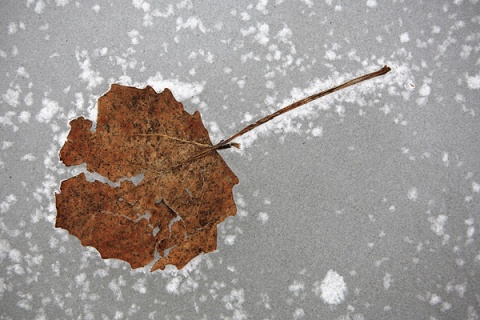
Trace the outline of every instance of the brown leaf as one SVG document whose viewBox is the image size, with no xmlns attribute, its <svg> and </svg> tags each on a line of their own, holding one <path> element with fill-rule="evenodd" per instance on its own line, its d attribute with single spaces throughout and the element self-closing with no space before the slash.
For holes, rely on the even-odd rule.
<svg viewBox="0 0 480 320">
<path fill-rule="evenodd" d="M 185 111 L 182 104 L 176 101 L 168 88 L 158 95 L 151 86 L 141 89 L 113 84 L 109 92 L 99 99 L 96 129 L 92 131 L 92 122 L 81 117 L 70 122 L 71 130 L 60 153 L 61 160 L 68 166 L 86 163 L 88 172 L 96 172 L 114 182 L 122 181 L 119 187 L 97 181 L 88 182 L 84 173 L 62 182 L 61 193 L 56 194 L 57 215 L 56 227 L 64 228 L 81 240 L 82 245 L 95 247 L 103 258 L 114 258 L 128 261 L 134 269 L 152 263 L 156 250 L 161 257 L 150 270 L 163 269 L 168 263 L 180 268 L 202 252 L 210 252 L 216 249 L 217 224 L 237 212 L 231 191 L 238 179 L 213 147 L 198 111 L 191 115 Z M 143 179 L 137 186 L 127 179 L 143 173 Z"/>
</svg>

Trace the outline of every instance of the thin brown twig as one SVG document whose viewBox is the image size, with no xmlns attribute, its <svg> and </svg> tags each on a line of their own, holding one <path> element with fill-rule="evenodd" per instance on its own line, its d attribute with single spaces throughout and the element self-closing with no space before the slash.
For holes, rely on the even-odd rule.
<svg viewBox="0 0 480 320">
<path fill-rule="evenodd" d="M 369 73 L 350 80 L 339 85 L 307 97 L 291 104 L 271 114 L 266 116 L 247 126 L 230 137 L 203 151 L 189 158 L 185 163 L 198 159 L 215 150 L 228 148 L 232 146 L 239 148 L 239 143 L 232 143 L 231 141 L 240 136 L 273 119 L 281 115 L 308 103 L 315 100 L 359 83 L 386 74 L 392 69 L 386 65 L 374 72 Z"/>
</svg>

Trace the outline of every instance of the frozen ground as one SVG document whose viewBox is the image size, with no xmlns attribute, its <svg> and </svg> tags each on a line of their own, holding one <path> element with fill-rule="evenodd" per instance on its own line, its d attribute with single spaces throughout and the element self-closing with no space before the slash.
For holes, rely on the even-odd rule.
<svg viewBox="0 0 480 320">
<path fill-rule="evenodd" d="M 233 4 L 215 1 L 146 2 L 142 1 L 5 0 L 0 3 L 0 181 L 0 318 L 5 319 L 480 319 L 480 145 L 477 140 L 480 135 L 480 5 L 479 0 L 423 1 L 310 1 L 263 0 Z M 114 83 L 142 86 L 149 84 L 159 91 L 168 86 L 189 111 L 199 110 L 215 143 L 256 119 L 295 100 L 355 76 L 377 69 L 386 63 L 393 69 L 388 75 L 318 101 L 282 117 L 240 139 L 242 150 L 222 150 L 225 160 L 241 180 L 234 190 L 238 213 L 219 226 L 218 251 L 197 258 L 181 271 L 132 270 L 126 262 L 101 259 L 95 249 L 82 247 L 78 239 L 55 227 L 55 195 L 61 181 L 85 169 L 64 167 L 57 154 L 69 130 L 68 121 L 80 115 L 96 120 L 96 100 Z"/>
</svg>

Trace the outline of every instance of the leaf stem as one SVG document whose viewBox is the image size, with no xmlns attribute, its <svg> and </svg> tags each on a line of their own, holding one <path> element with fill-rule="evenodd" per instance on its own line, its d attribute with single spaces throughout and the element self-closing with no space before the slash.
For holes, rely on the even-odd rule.
<svg viewBox="0 0 480 320">
<path fill-rule="evenodd" d="M 223 149 L 232 146 L 238 147 L 238 144 L 229 143 L 236 138 L 275 118 L 281 115 L 299 107 L 322 97 L 341 90 L 359 83 L 385 74 L 389 72 L 391 68 L 385 65 L 380 69 L 374 72 L 366 74 L 356 78 L 350 80 L 344 83 L 339 85 L 315 94 L 295 102 L 271 114 L 266 116 L 247 126 L 227 139 L 220 142 L 212 147 L 211 149 Z"/>
<path fill-rule="evenodd" d="M 234 147 L 239 148 L 240 144 L 231 141 L 240 136 L 273 119 L 292 110 L 322 97 L 341 90 L 359 83 L 386 74 L 392 69 L 385 65 L 381 69 L 358 77 L 345 82 L 339 85 L 307 97 L 291 104 L 271 114 L 266 116 L 247 126 L 230 137 L 205 150 L 202 151 L 177 166 L 180 166 L 203 157 L 212 151 Z"/>
</svg>

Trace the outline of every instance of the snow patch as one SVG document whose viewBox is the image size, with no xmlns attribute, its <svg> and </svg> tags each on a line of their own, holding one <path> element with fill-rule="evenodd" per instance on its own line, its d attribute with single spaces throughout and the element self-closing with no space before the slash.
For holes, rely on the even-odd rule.
<svg viewBox="0 0 480 320">
<path fill-rule="evenodd" d="M 19 102 L 20 89 L 14 90 L 13 89 L 9 88 L 5 94 L 2 94 L 2 97 L 3 101 L 13 107 L 17 107 L 17 106 Z"/>
<path fill-rule="evenodd" d="M 12 22 L 8 25 L 8 34 L 13 34 L 17 32 L 17 27 L 16 23 Z"/>
<path fill-rule="evenodd" d="M 284 26 L 282 30 L 279 31 L 275 37 L 278 41 L 285 43 L 286 43 L 291 40 L 292 34 L 292 30 L 289 28 L 285 26 Z"/>
<path fill-rule="evenodd" d="M 22 259 L 22 253 L 17 249 L 12 249 L 9 253 L 9 257 L 12 262 L 16 263 L 20 263 Z"/>
<path fill-rule="evenodd" d="M 293 318 L 295 319 L 299 319 L 305 316 L 305 313 L 303 309 L 301 308 L 297 308 L 293 314 Z"/>
<path fill-rule="evenodd" d="M 32 161 L 36 160 L 36 157 L 30 153 L 27 154 L 21 157 L 21 160 L 24 161 Z"/>
<path fill-rule="evenodd" d="M 234 245 L 235 241 L 236 235 L 227 235 L 224 240 L 224 243 L 227 245 Z"/>
<path fill-rule="evenodd" d="M 326 51 L 325 55 L 325 59 L 330 60 L 335 60 L 337 57 L 336 53 L 332 50 L 327 50 L 329 51 Z"/>
<path fill-rule="evenodd" d="M 69 2 L 69 0 L 55 0 L 56 5 L 59 6 L 63 7 L 67 5 Z"/>
<path fill-rule="evenodd" d="M 472 190 L 476 193 L 480 193 L 480 184 L 476 182 L 472 182 Z"/>
<path fill-rule="evenodd" d="M 256 10 L 257 10 L 263 13 L 263 14 L 267 14 L 268 12 L 268 10 L 266 10 L 266 7 L 268 3 L 268 0 L 259 0 L 259 1 L 256 6 Z"/>
<path fill-rule="evenodd" d="M 366 4 L 367 6 L 368 7 L 373 8 L 377 7 L 377 1 L 375 0 L 367 0 Z"/>
<path fill-rule="evenodd" d="M 113 279 L 109 282 L 108 287 L 113 293 L 117 301 L 122 301 L 124 300 L 122 296 L 122 291 L 121 287 L 124 287 L 126 284 L 125 279 L 124 281 L 123 276 L 119 276 L 119 278 L 117 279 Z"/>
<path fill-rule="evenodd" d="M 407 195 L 408 199 L 412 201 L 416 201 L 418 198 L 418 191 L 416 187 L 411 187 L 408 191 Z"/>
<path fill-rule="evenodd" d="M 31 114 L 27 111 L 23 111 L 19 114 L 18 118 L 19 122 L 29 123 L 29 121 Z"/>
<path fill-rule="evenodd" d="M 78 62 L 79 66 L 81 70 L 79 77 L 82 81 L 87 83 L 87 90 L 90 90 L 94 88 L 103 83 L 103 77 L 101 77 L 99 72 L 92 70 L 92 65 L 90 59 L 86 50 L 80 52 L 77 50 L 76 54 L 76 58 Z"/>
<path fill-rule="evenodd" d="M 319 137 L 323 136 L 323 127 L 320 126 L 320 127 L 313 128 L 311 132 L 311 134 L 315 137 Z"/>
<path fill-rule="evenodd" d="M 230 311 L 234 314 L 230 319 L 242 320 L 248 318 L 243 310 L 243 305 L 245 302 L 244 293 L 244 289 L 232 289 L 230 293 L 222 297 L 222 301 L 226 310 Z"/>
<path fill-rule="evenodd" d="M 0 213 L 6 213 L 10 208 L 13 205 L 17 202 L 17 197 L 13 194 L 9 194 L 11 195 L 6 196 L 4 202 L 3 200 L 0 204 Z"/>
<path fill-rule="evenodd" d="M 330 269 L 321 283 L 315 281 L 314 285 L 313 292 L 323 300 L 323 302 L 332 305 L 337 305 L 343 302 L 348 291 L 345 283 L 343 277 L 339 275 L 336 271 Z"/>
<path fill-rule="evenodd" d="M 136 283 L 132 286 L 133 290 L 137 291 L 138 292 L 143 294 L 147 292 L 147 289 L 145 285 L 146 281 L 146 279 L 138 279 Z"/>
<path fill-rule="evenodd" d="M 36 117 L 37 121 L 41 122 L 42 123 L 49 123 L 55 115 L 57 113 L 61 110 L 57 102 L 48 98 L 43 98 L 42 103 L 43 107 L 37 115 Z"/>
<path fill-rule="evenodd" d="M 151 86 L 158 92 L 162 92 L 165 88 L 169 88 L 172 92 L 178 101 L 186 100 L 199 95 L 204 89 L 204 82 L 201 83 L 197 82 L 186 83 L 173 78 L 165 79 L 158 71 L 155 75 L 147 79 L 146 83 L 135 83 L 134 85 L 138 87 L 146 86 L 147 84 Z"/>
<path fill-rule="evenodd" d="M 177 18 L 176 23 L 177 25 L 176 30 L 178 31 L 182 29 L 190 29 L 192 30 L 198 28 L 202 33 L 206 33 L 207 30 L 203 24 L 202 20 L 199 17 L 195 16 L 190 16 L 185 22 L 182 17 Z"/>
<path fill-rule="evenodd" d="M 405 32 L 401 34 L 400 37 L 400 41 L 401 43 L 405 43 L 410 41 L 410 38 L 408 32 Z"/>
<path fill-rule="evenodd" d="M 393 280 L 391 274 L 387 273 L 386 273 L 383 278 L 383 285 L 385 290 L 388 290 L 391 286 L 393 282 Z"/>
<path fill-rule="evenodd" d="M 294 295 L 298 297 L 301 292 L 304 291 L 305 288 L 303 283 L 299 281 L 295 280 L 289 287 L 289 291 L 293 293 Z"/>
<path fill-rule="evenodd" d="M 257 27 L 258 32 L 254 37 L 255 41 L 262 45 L 266 45 L 269 41 L 269 25 L 265 23 L 261 23 L 263 24 L 258 24 Z"/>
<path fill-rule="evenodd" d="M 419 94 L 422 96 L 429 96 L 431 92 L 431 88 L 428 84 L 424 83 L 421 87 L 419 91 Z"/>
<path fill-rule="evenodd" d="M 264 224 L 268 221 L 269 217 L 268 213 L 264 212 L 260 212 L 258 215 L 258 220 L 262 222 L 262 224 Z"/>
<path fill-rule="evenodd" d="M 45 8 L 45 4 L 43 0 L 38 0 L 36 4 L 34 10 L 37 14 L 39 14 L 43 13 L 43 12 Z"/>
<path fill-rule="evenodd" d="M 445 234 L 445 225 L 448 219 L 449 218 L 445 215 L 439 215 L 435 218 L 433 217 L 429 217 L 429 219 L 428 219 L 431 224 L 431 229 L 437 236 L 441 236 Z"/>
<path fill-rule="evenodd" d="M 467 84 L 470 89 L 480 89 L 480 74 L 475 75 L 470 77 L 467 73 L 466 78 Z"/>
</svg>

